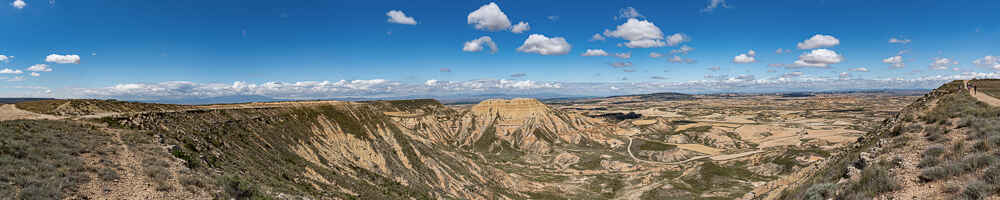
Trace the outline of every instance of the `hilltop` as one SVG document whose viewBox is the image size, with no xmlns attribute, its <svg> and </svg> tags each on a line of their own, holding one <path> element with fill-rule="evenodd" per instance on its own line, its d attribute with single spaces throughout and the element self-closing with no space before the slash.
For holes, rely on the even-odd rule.
<svg viewBox="0 0 1000 200">
<path fill-rule="evenodd" d="M 941 86 L 916 101 L 891 118 L 885 120 L 879 128 L 862 138 L 850 148 L 845 149 L 837 157 L 797 175 L 800 181 L 793 182 L 784 189 L 769 194 L 766 199 L 872 199 L 991 199 L 999 197 L 995 190 L 1000 186 L 1000 137 L 997 125 L 1000 120 L 1000 102 L 988 94 L 996 94 L 997 80 L 978 80 L 970 82 L 980 87 L 980 91 L 974 95 L 965 86 L 965 82 L 958 80 Z"/>
</svg>

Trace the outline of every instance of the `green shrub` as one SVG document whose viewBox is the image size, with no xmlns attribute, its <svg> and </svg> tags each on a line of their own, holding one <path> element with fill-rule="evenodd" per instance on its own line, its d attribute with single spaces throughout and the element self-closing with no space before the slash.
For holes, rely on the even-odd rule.
<svg viewBox="0 0 1000 200">
<path fill-rule="evenodd" d="M 939 166 L 936 166 L 922 170 L 919 176 L 921 180 L 926 182 L 938 180 L 954 176 L 960 175 L 964 173 L 980 169 L 991 165 L 997 161 L 996 157 L 990 154 L 973 154 L 965 157 L 959 161 Z"/>
<path fill-rule="evenodd" d="M 806 190 L 805 197 L 806 200 L 824 200 L 832 198 L 835 194 L 836 184 L 830 183 L 822 183 L 820 184 L 815 184 L 811 186 Z"/>
<path fill-rule="evenodd" d="M 943 166 L 934 166 L 936 167 L 926 168 L 928 169 L 923 169 L 918 177 L 921 181 L 928 182 L 941 179 L 949 176 L 953 173 L 948 171 L 948 169 Z"/>
<path fill-rule="evenodd" d="M 63 199 L 67 198 L 76 191 L 79 185 L 90 181 L 89 173 L 99 171 L 88 169 L 81 154 L 90 154 L 100 157 L 105 145 L 110 143 L 110 139 L 104 134 L 94 131 L 96 128 L 71 122 L 43 120 L 14 120 L 12 121 L 0 121 L 0 199 Z"/>
<path fill-rule="evenodd" d="M 903 160 L 901 157 L 897 156 L 896 156 L 891 159 L 887 160 L 888 159 L 883 159 L 879 160 L 876 164 L 880 166 L 883 166 L 891 169 L 893 168 L 897 168 L 902 166 Z"/>
<path fill-rule="evenodd" d="M 948 137 L 947 139 L 946 135 L 948 132 L 948 130 L 939 126 L 930 126 L 925 128 L 925 135 L 929 141 L 934 142 L 939 142 L 948 141 Z"/>
<path fill-rule="evenodd" d="M 154 188 L 156 191 L 165 192 L 173 190 L 173 186 L 167 183 L 165 179 L 161 180 L 162 179 L 156 179 L 158 180 L 153 180 L 155 186 Z"/>
<path fill-rule="evenodd" d="M 219 178 L 219 184 L 223 187 L 223 191 L 217 199 L 271 199 L 263 195 L 258 186 L 247 181 L 242 180 L 238 177 L 232 176 L 226 176 Z"/>
<path fill-rule="evenodd" d="M 853 188 L 856 193 L 864 194 L 868 197 L 873 197 L 879 194 L 899 189 L 900 187 L 896 181 L 892 179 L 892 177 L 884 166 L 874 165 L 864 169 L 861 174 L 861 178 Z"/>
<path fill-rule="evenodd" d="M 197 160 L 195 158 L 192 154 L 186 152 L 179 147 L 173 147 L 170 152 L 173 156 L 177 158 L 181 159 L 185 161 L 185 166 L 186 166 L 191 169 L 196 169 L 200 166 L 200 162 Z"/>
<path fill-rule="evenodd" d="M 929 124 L 944 124 L 949 121 L 951 117 L 949 117 L 946 113 L 942 112 L 933 112 L 933 111 L 928 113 L 921 117 L 922 120 Z"/>
<path fill-rule="evenodd" d="M 113 169 L 109 168 L 102 168 L 98 170 L 98 176 L 104 181 L 111 181 L 118 180 L 120 177 L 118 173 Z"/>
<path fill-rule="evenodd" d="M 993 191 L 992 186 L 981 181 L 972 181 L 971 183 L 967 184 L 965 188 L 962 193 L 962 199 L 977 200 L 982 199 L 990 195 Z"/>
<path fill-rule="evenodd" d="M 944 152 L 944 148 L 943 148 L 939 146 L 934 146 L 929 148 L 922 154 L 922 156 L 921 160 L 918 164 L 918 168 L 922 168 L 937 166 L 940 162 L 940 157 Z"/>
<path fill-rule="evenodd" d="M 152 180 L 162 180 L 169 179 L 171 176 L 170 172 L 165 168 L 156 166 L 152 166 L 144 168 L 144 173 Z"/>
<path fill-rule="evenodd" d="M 977 140 L 973 146 L 973 150 L 974 149 L 978 152 L 986 152 L 990 151 L 996 147 L 994 146 L 987 141 L 989 140 L 979 140 L 978 142 Z"/>
<path fill-rule="evenodd" d="M 1000 186 L 1000 166 L 992 166 L 985 171 L 982 178 L 986 183 L 996 186 Z"/>
<path fill-rule="evenodd" d="M 956 194 L 961 191 L 962 191 L 962 187 L 958 185 L 954 185 L 948 184 L 950 185 L 945 185 L 943 191 L 945 193 L 952 194 Z"/>
</svg>

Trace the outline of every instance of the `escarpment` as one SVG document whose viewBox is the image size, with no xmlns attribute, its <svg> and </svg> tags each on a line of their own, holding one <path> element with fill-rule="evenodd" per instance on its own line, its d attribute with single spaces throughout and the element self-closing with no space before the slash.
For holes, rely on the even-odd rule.
<svg viewBox="0 0 1000 200">
<path fill-rule="evenodd" d="M 200 110 L 166 113 L 147 113 L 109 119 L 113 124 L 150 132 L 173 147 L 173 151 L 186 155 L 188 166 L 200 166 L 207 171 L 220 170 L 228 174 L 243 174 L 251 181 L 262 183 L 274 192 L 286 194 L 300 194 L 344 198 L 352 196 L 402 198 L 412 197 L 478 199 L 497 197 L 515 198 L 518 194 L 506 189 L 508 177 L 500 171 L 448 148 L 442 148 L 438 143 L 451 137 L 446 126 L 421 121 L 437 120 L 451 112 L 436 102 L 412 107 L 413 102 L 366 102 L 362 103 L 333 102 L 326 104 L 286 107 Z M 415 122 L 391 119 L 400 117 L 410 119 L 417 118 Z M 404 116 L 399 113 L 424 113 L 420 115 Z"/>
<path fill-rule="evenodd" d="M 434 100 L 408 100 L 392 101 L 297 103 L 286 106 L 238 107 L 161 112 L 139 113 L 100 119 L 115 126 L 152 133 L 179 154 L 183 154 L 188 165 L 209 174 L 218 169 L 225 173 L 246 174 L 249 180 L 264 183 L 272 191 L 284 194 L 306 194 L 335 197 L 364 196 L 450 198 L 472 199 L 513 198 L 526 197 L 523 193 L 513 190 L 522 179 L 488 164 L 526 154 L 547 155 L 553 152 L 553 146 L 586 144 L 594 134 L 593 122 L 581 116 L 553 109 L 534 99 L 488 100 L 462 112 L 451 109 Z M 485 160 L 468 152 L 480 152 L 492 158 Z"/>
</svg>

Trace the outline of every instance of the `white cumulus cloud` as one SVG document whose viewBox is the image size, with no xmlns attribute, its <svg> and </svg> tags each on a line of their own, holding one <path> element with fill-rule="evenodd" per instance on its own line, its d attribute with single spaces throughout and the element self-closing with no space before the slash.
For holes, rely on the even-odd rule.
<svg viewBox="0 0 1000 200">
<path fill-rule="evenodd" d="M 849 71 L 864 72 L 869 72 L 869 69 L 868 69 L 864 67 L 860 67 L 858 68 L 853 68 L 849 69 Z"/>
<path fill-rule="evenodd" d="M 521 47 L 517 48 L 517 51 L 528 53 L 536 53 L 542 55 L 563 55 L 569 53 L 571 46 L 564 38 L 560 37 L 554 37 L 550 38 L 540 34 L 531 34 L 528 39 L 527 38 Z"/>
<path fill-rule="evenodd" d="M 482 6 L 478 9 L 472 12 L 468 15 L 467 20 L 468 24 L 474 24 L 475 28 L 480 30 L 497 31 L 506 30 L 511 26 L 511 22 L 505 14 L 504 14 L 496 3 L 491 2 L 491 3 Z"/>
<path fill-rule="evenodd" d="M 608 54 L 608 53 L 601 49 L 587 49 L 585 53 L 581 54 L 581 56 L 607 56 Z"/>
<path fill-rule="evenodd" d="M 750 50 L 746 53 L 738 55 L 733 58 L 732 62 L 740 64 L 752 63 L 756 61 L 755 57 L 756 53 L 754 50 Z"/>
<path fill-rule="evenodd" d="M 840 44 L 839 40 L 833 36 L 829 35 L 816 34 L 810 38 L 804 41 L 797 44 L 798 49 L 811 49 L 825 47 L 830 47 L 835 46 Z"/>
<path fill-rule="evenodd" d="M 498 49 L 497 46 L 492 40 L 489 36 L 483 36 L 477 39 L 465 42 L 463 49 L 463 51 L 468 52 L 478 52 L 483 50 L 485 44 L 487 46 L 491 49 L 491 53 L 496 53 Z"/>
<path fill-rule="evenodd" d="M 62 64 L 79 64 L 80 62 L 80 56 L 78 55 L 67 55 L 51 54 L 47 56 L 46 57 L 45 61 L 48 62 Z"/>
<path fill-rule="evenodd" d="M 9 60 L 13 58 L 12 56 L 0 55 L 0 62 L 9 62 Z"/>
<path fill-rule="evenodd" d="M 23 72 L 24 71 L 13 69 L 5 68 L 1 70 L 0 69 L 0 74 L 22 74 Z"/>
<path fill-rule="evenodd" d="M 635 8 L 631 7 L 628 7 L 620 9 L 619 14 L 616 18 L 617 19 L 621 19 L 636 18 L 643 17 L 643 15 L 638 12 Z"/>
<path fill-rule="evenodd" d="M 977 66 L 982 67 L 990 68 L 998 70 L 1000 70 L 1000 57 L 992 56 L 993 55 L 988 55 L 981 58 L 977 59 L 971 62 Z"/>
<path fill-rule="evenodd" d="M 882 60 L 883 63 L 890 64 L 892 68 L 901 68 L 905 67 L 905 63 L 903 63 L 902 56 L 896 55 L 898 56 L 892 56 Z"/>
<path fill-rule="evenodd" d="M 44 64 L 35 64 L 37 65 L 33 65 L 26 69 L 29 71 L 38 72 L 49 72 L 54 71 L 48 65 Z"/>
<path fill-rule="evenodd" d="M 957 65 L 958 63 L 959 62 L 953 60 L 953 59 L 948 58 L 944 58 L 936 57 L 938 58 L 933 58 L 933 60 L 930 64 L 929 68 L 933 70 L 947 70 L 953 65 Z"/>
<path fill-rule="evenodd" d="M 32 72 L 28 75 L 35 77 L 39 77 L 40 75 L 40 73 L 36 72 Z"/>
<path fill-rule="evenodd" d="M 642 48 L 661 47 L 667 45 L 663 40 L 663 33 L 654 23 L 644 20 L 640 20 L 633 18 L 629 18 L 627 22 L 621 25 L 617 26 L 616 30 L 605 30 L 603 35 L 610 37 L 615 37 L 624 39 L 630 41 L 624 44 L 624 45 L 630 48 Z"/>
<path fill-rule="evenodd" d="M 527 23 L 522 21 L 512 27 L 511 30 L 512 33 L 522 33 L 526 31 L 530 30 L 530 25 Z"/>
<path fill-rule="evenodd" d="M 429 86 L 433 86 L 437 85 L 438 81 L 438 80 L 431 79 L 426 81 L 425 81 L 424 85 Z"/>
<path fill-rule="evenodd" d="M 26 2 L 22 0 L 16 0 L 10 4 L 13 7 L 20 10 L 27 6 Z"/>
<path fill-rule="evenodd" d="M 385 14 L 389 17 L 387 21 L 391 23 L 402 24 L 412 25 L 416 25 L 417 24 L 416 20 L 412 17 L 406 16 L 403 11 L 395 10 L 390 10 Z"/>
<path fill-rule="evenodd" d="M 690 41 L 690 37 L 685 34 L 681 33 L 676 33 L 672 35 L 671 35 L 666 38 L 667 44 L 669 46 L 675 46 L 682 43 Z"/>
<path fill-rule="evenodd" d="M 843 56 L 834 51 L 827 49 L 816 49 L 806 53 L 800 55 L 798 60 L 794 62 L 794 66 L 799 67 L 816 67 L 825 68 L 829 65 L 839 63 L 843 61 Z"/>
<path fill-rule="evenodd" d="M 590 41 L 604 41 L 605 39 L 606 38 L 602 36 L 602 35 L 598 33 L 599 34 L 595 34 L 591 37 Z"/>
<path fill-rule="evenodd" d="M 678 54 L 685 54 L 689 53 L 689 52 L 694 50 L 694 48 L 686 45 L 683 45 L 677 49 L 669 51 L 671 52 L 669 53 Z"/>
<path fill-rule="evenodd" d="M 733 58 L 733 62 L 736 63 L 744 64 L 748 63 L 752 63 L 756 61 L 754 57 L 749 56 L 746 54 L 739 54 Z"/>
</svg>

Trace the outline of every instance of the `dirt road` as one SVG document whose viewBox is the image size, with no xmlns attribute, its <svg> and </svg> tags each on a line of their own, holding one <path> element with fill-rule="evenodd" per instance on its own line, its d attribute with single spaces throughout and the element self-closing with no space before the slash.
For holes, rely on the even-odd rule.
<svg viewBox="0 0 1000 200">
<path fill-rule="evenodd" d="M 16 108 L 14 104 L 4 104 L 0 106 L 0 121 L 12 120 L 23 119 L 60 119 L 60 117 L 50 115 L 40 114 L 23 110 Z"/>
<path fill-rule="evenodd" d="M 970 95 L 974 97 L 978 100 L 992 106 L 996 106 L 1000 107 L 1000 99 L 987 95 L 984 93 L 980 92 L 972 93 L 972 91 L 970 88 L 966 88 Z M 969 82 L 969 80 L 964 80 L 964 84 L 967 86 Z"/>
</svg>

